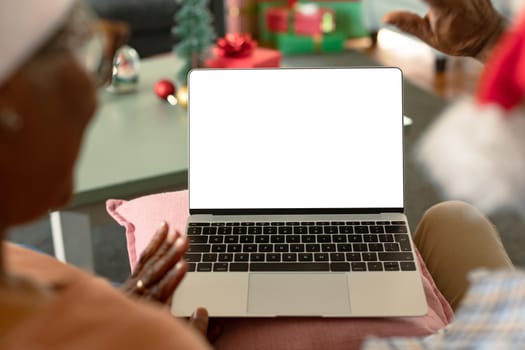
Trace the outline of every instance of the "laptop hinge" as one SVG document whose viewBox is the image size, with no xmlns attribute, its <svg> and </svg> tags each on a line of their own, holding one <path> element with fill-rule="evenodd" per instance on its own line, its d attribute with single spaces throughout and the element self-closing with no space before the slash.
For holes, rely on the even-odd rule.
<svg viewBox="0 0 525 350">
<path fill-rule="evenodd" d="M 404 208 L 362 208 L 344 209 L 338 208 L 324 209 L 291 209 L 288 208 L 284 209 L 190 209 L 190 215 L 197 215 L 201 214 L 208 215 L 218 215 L 222 216 L 227 215 L 319 215 L 342 214 L 371 214 L 394 213 L 403 213 Z"/>
</svg>

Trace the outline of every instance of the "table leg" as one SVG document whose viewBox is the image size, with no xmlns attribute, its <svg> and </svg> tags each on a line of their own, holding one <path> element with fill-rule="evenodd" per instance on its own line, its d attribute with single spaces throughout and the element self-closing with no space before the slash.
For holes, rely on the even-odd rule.
<svg viewBox="0 0 525 350">
<path fill-rule="evenodd" d="M 87 271 L 94 272 L 94 266 L 93 249 L 90 230 L 90 220 L 88 215 L 70 212 L 60 211 L 55 211 L 50 214 L 51 227 L 55 256 L 60 261 L 74 265 Z"/>
</svg>

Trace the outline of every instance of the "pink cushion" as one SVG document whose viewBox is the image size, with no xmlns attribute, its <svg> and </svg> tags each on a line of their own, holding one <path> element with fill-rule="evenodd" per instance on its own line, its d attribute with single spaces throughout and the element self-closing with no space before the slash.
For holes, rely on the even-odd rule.
<svg viewBox="0 0 525 350">
<path fill-rule="evenodd" d="M 126 228 L 126 233 L 128 252 L 131 270 L 133 270 L 136 263 L 141 253 L 146 247 L 162 221 L 166 221 L 169 225 L 170 231 L 178 231 L 185 234 L 185 228 L 189 214 L 188 191 L 163 193 L 141 197 L 130 201 L 109 199 L 106 203 L 107 211 L 118 223 Z"/>
<path fill-rule="evenodd" d="M 428 315 L 421 317 L 373 319 L 330 319 L 308 318 L 256 319 L 227 319 L 215 320 L 223 325 L 223 331 L 214 345 L 217 349 L 271 349 L 276 348 L 297 349 L 342 348 L 349 349 L 358 348 L 365 336 L 418 336 L 431 334 L 447 325 L 453 318 L 452 309 L 437 288 L 425 265 L 418 253 L 418 257 L 422 272 L 423 285 L 429 306 Z M 108 200 L 106 204 L 108 213 L 120 224 L 126 228 L 126 232 L 130 265 L 133 269 L 140 253 L 145 248 L 161 221 L 167 221 L 171 230 L 185 231 L 188 215 L 188 191 L 181 191 L 144 196 L 130 201 L 118 200 Z"/>
</svg>

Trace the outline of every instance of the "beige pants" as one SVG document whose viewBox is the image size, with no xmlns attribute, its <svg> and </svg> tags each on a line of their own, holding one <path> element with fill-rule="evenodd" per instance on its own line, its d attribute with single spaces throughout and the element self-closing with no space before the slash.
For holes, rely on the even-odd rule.
<svg viewBox="0 0 525 350">
<path fill-rule="evenodd" d="M 513 268 L 512 263 L 504 248 L 499 235 L 493 224 L 480 212 L 475 208 L 468 204 L 456 201 L 451 201 L 438 204 L 429 209 L 424 215 L 417 228 L 414 240 L 437 286 L 455 311 L 468 288 L 467 274 L 477 268 L 499 269 L 504 268 Z"/>
</svg>

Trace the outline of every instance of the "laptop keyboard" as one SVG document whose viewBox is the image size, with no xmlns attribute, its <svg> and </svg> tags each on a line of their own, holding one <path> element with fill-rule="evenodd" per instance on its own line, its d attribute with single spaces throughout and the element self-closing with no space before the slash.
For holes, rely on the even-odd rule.
<svg viewBox="0 0 525 350">
<path fill-rule="evenodd" d="M 255 271 L 260 272 L 283 271 L 327 271 L 350 272 L 379 271 L 415 271 L 416 267 L 410 243 L 410 239 L 405 221 L 356 221 L 318 222 L 246 222 L 205 223 L 193 222 L 189 224 L 187 232 L 190 245 L 185 257 L 188 263 L 190 272 L 242 272 Z"/>
</svg>

